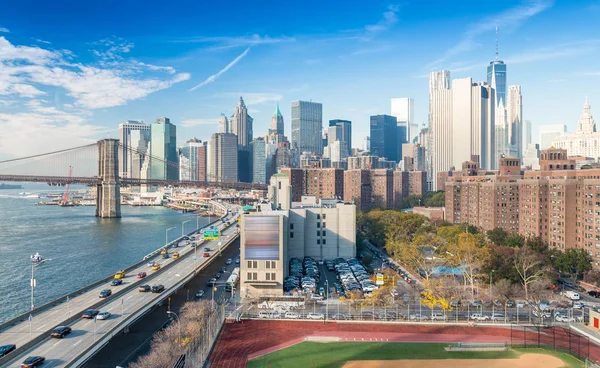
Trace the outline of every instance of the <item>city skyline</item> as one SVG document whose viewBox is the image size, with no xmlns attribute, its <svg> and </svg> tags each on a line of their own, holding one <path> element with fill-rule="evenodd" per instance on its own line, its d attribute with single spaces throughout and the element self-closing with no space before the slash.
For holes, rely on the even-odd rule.
<svg viewBox="0 0 600 368">
<path fill-rule="evenodd" d="M 153 23 L 133 15 L 140 7 L 123 7 L 121 16 L 131 20 L 127 26 L 118 26 L 115 18 L 103 10 L 91 17 L 82 9 L 67 13 L 39 2 L 40 11 L 28 18 L 21 15 L 29 12 L 20 3 L 0 14 L 0 63 L 6 72 L 0 75 L 0 136 L 12 135 L 10 140 L 0 138 L 0 157 L 19 156 L 34 149 L 43 152 L 83 144 L 108 135 L 116 138 L 118 124 L 129 119 L 152 123 L 157 116 L 168 116 L 178 128 L 178 148 L 194 135 L 206 142 L 216 130 L 220 113 L 230 116 L 232 101 L 242 95 L 254 120 L 254 136 L 266 135 L 274 107 L 279 102 L 287 132 L 291 131 L 291 100 L 317 101 L 323 104 L 323 120 L 344 119 L 353 121 L 353 146 L 359 147 L 369 130 L 369 115 L 389 114 L 389 98 L 405 95 L 415 100 L 415 121 L 420 126 L 428 120 L 427 76 L 430 71 L 449 69 L 454 78 L 472 77 L 474 81 L 487 80 L 486 69 L 495 54 L 495 28 L 499 27 L 499 58 L 507 64 L 507 85 L 521 85 L 523 92 L 523 119 L 532 121 L 532 136 L 537 138 L 539 125 L 566 124 L 569 131 L 575 131 L 582 99 L 588 95 L 592 106 L 600 99 L 599 72 L 590 62 L 600 51 L 600 40 L 580 36 L 589 33 L 591 26 L 583 20 L 600 15 L 599 6 L 573 7 L 561 2 L 539 1 L 510 1 L 491 11 L 483 4 L 454 4 L 451 11 L 435 9 L 416 3 L 402 4 L 349 2 L 347 9 L 324 3 L 322 15 L 309 12 L 311 3 L 294 10 L 300 15 L 290 23 L 272 16 L 273 9 L 263 8 L 255 16 L 269 21 L 259 27 L 241 22 L 238 29 L 215 25 L 211 19 L 185 18 L 177 28 L 157 30 Z M 160 5 L 142 11 L 151 19 L 159 17 L 172 18 L 179 12 L 176 7 Z M 412 50 L 410 58 L 393 58 L 401 51 Z M 554 25 L 558 16 L 564 16 L 563 28 L 557 29 Z M 204 17 L 220 12 L 217 3 Z M 356 91 L 356 85 L 369 87 L 369 92 Z M 318 25 L 306 27 L 307 19 Z M 94 27 L 82 26 L 91 21 Z"/>
</svg>

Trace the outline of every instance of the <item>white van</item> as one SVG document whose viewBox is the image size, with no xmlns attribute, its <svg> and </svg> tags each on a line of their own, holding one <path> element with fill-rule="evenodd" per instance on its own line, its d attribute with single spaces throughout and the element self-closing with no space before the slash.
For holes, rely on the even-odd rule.
<svg viewBox="0 0 600 368">
<path fill-rule="evenodd" d="M 268 319 L 277 319 L 281 318 L 279 313 L 275 311 L 271 310 L 268 310 L 264 311 L 260 311 L 258 316 L 259 318 Z"/>
<path fill-rule="evenodd" d="M 580 300 L 580 296 L 577 292 L 571 291 L 566 291 L 564 295 L 568 298 L 572 300 Z"/>
</svg>

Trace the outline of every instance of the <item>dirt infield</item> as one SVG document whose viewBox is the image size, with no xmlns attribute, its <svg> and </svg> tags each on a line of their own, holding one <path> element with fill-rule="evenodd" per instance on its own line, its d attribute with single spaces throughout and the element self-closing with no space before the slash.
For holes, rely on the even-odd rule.
<svg viewBox="0 0 600 368">
<path fill-rule="evenodd" d="M 553 356 L 542 354 L 523 354 L 517 359 L 455 359 L 433 360 L 414 360 L 360 361 L 350 361 L 343 365 L 343 368 L 394 368 L 398 367 L 409 368 L 445 368 L 449 367 L 472 368 L 478 368 L 482 367 L 491 368 L 503 368 L 507 367 L 520 368 L 531 368 L 535 367 L 554 368 L 559 368 L 565 365 L 561 359 Z"/>
</svg>

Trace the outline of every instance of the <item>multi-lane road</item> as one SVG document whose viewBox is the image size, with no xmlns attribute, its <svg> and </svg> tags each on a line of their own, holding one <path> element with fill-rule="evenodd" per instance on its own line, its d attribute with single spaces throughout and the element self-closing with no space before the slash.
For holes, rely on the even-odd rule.
<svg viewBox="0 0 600 368">
<path fill-rule="evenodd" d="M 53 308 L 33 318 L 31 325 L 31 337 L 29 333 L 30 323 L 24 322 L 0 333 L 0 344 L 10 343 L 19 346 L 42 333 L 58 325 L 74 313 L 83 310 L 99 301 L 99 292 L 104 289 L 113 289 L 113 294 L 133 283 L 137 285 L 147 284 L 151 285 L 160 284 L 164 285 L 165 293 L 196 269 L 204 264 L 208 258 L 202 257 L 205 246 L 211 249 L 210 256 L 219 251 L 219 243 L 225 243 L 236 236 L 238 231 L 235 225 L 235 215 L 231 214 L 225 221 L 232 221 L 233 225 L 222 231 L 220 240 L 208 241 L 197 247 L 197 257 L 193 257 L 194 247 L 188 246 L 174 249 L 181 254 L 181 258 L 176 260 L 172 258 L 162 259 L 160 255 L 155 259 L 163 268 L 170 263 L 174 263 L 170 268 L 152 272 L 150 265 L 144 265 L 128 272 L 122 284 L 118 286 L 102 285 L 74 298 L 66 305 Z M 46 362 L 42 367 L 57 367 L 64 366 L 73 360 L 83 351 L 93 345 L 109 331 L 124 321 L 128 316 L 153 303 L 160 298 L 161 294 L 146 292 L 138 292 L 137 287 L 126 291 L 123 295 L 109 297 L 100 309 L 111 313 L 111 318 L 104 320 L 78 319 L 68 326 L 74 331 L 62 339 L 52 339 L 48 337 L 30 349 L 24 352 L 20 352 L 7 363 L 6 367 L 18 367 L 27 356 L 38 355 L 46 357 Z M 136 279 L 138 272 L 147 272 L 149 280 Z"/>
</svg>

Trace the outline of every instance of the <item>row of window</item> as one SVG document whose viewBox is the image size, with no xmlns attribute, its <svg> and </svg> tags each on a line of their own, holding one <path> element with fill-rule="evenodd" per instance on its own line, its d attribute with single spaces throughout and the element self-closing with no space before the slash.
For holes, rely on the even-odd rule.
<svg viewBox="0 0 600 368">
<path fill-rule="evenodd" d="M 247 275 L 247 280 L 250 281 L 257 281 L 258 279 L 258 273 L 256 272 L 248 272 Z M 277 280 L 276 275 L 276 273 L 265 273 L 266 281 L 275 281 Z"/>
<path fill-rule="evenodd" d="M 275 269 L 276 267 L 276 261 L 265 261 L 264 260 L 265 264 L 264 268 L 271 269 Z M 247 268 L 250 269 L 254 268 L 258 268 L 258 261 L 254 260 L 255 261 L 248 260 L 247 263 Z"/>
</svg>

